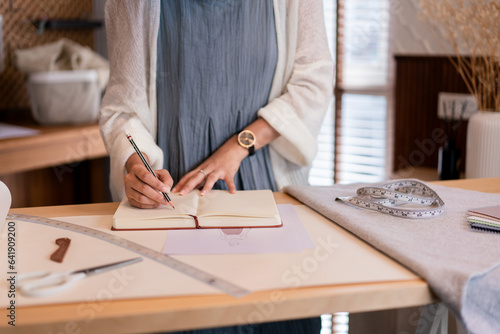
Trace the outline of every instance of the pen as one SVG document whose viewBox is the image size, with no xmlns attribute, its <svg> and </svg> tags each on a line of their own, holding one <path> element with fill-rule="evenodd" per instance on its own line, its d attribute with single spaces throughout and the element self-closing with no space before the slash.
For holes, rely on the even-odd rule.
<svg viewBox="0 0 500 334">
<path fill-rule="evenodd" d="M 137 146 L 129 133 L 126 133 L 127 138 L 140 158 L 143 163 L 148 170 L 152 175 L 158 179 L 157 175 L 156 175 L 151 167 Z M 169 204 L 175 209 L 175 208 L 170 198 L 167 193 L 163 192 L 161 192 Z"/>
</svg>

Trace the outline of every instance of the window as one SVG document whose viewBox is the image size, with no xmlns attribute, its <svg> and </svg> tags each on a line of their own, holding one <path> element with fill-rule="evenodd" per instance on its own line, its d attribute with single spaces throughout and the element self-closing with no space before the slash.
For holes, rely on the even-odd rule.
<svg viewBox="0 0 500 334">
<path fill-rule="evenodd" d="M 342 100 L 340 123 L 341 123 L 337 129 L 340 129 L 340 134 L 336 136 L 340 143 L 336 157 L 336 180 L 340 183 L 367 182 L 376 182 L 385 179 L 386 173 L 386 115 L 387 105 L 385 96 L 349 93 L 343 93 Z"/>
<path fill-rule="evenodd" d="M 312 164 L 309 176 L 309 183 L 312 185 L 332 185 L 334 182 L 334 156 L 335 152 L 334 145 L 334 135 L 335 131 L 334 124 L 334 104 L 332 100 L 328 109 L 318 137 L 318 152 L 316 157 Z M 329 45 L 330 53 L 335 56 L 336 50 L 336 0 L 324 0 L 323 2 L 326 31 Z"/>
<path fill-rule="evenodd" d="M 387 177 L 389 155 L 388 124 L 388 112 L 390 108 L 391 86 L 391 66 L 389 46 L 389 25 L 391 10 L 391 0 L 324 0 L 325 22 L 332 54 L 336 56 L 336 83 L 334 101 L 327 112 L 318 140 L 318 154 L 312 166 L 309 181 L 313 185 L 330 185 L 334 183 L 369 182 L 381 181 Z"/>
</svg>

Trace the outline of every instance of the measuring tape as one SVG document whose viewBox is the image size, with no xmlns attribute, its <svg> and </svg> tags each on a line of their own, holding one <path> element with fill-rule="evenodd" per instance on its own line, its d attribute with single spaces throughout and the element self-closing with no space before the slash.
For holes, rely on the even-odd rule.
<svg viewBox="0 0 500 334">
<path fill-rule="evenodd" d="M 52 219 L 16 213 L 6 215 L 8 220 L 16 220 L 39 224 L 68 230 L 97 238 L 135 252 L 178 271 L 229 294 L 235 297 L 240 297 L 250 293 L 249 291 L 196 268 L 165 254 L 153 250 L 144 246 L 123 238 L 105 232 L 80 225 Z"/>
<path fill-rule="evenodd" d="M 356 196 L 346 197 L 338 197 L 335 199 L 357 207 L 405 218 L 419 219 L 424 218 L 431 218 L 439 215 L 444 212 L 444 201 L 439 197 L 437 193 L 426 185 L 416 180 L 399 180 L 376 187 L 364 187 L 357 189 Z"/>
</svg>

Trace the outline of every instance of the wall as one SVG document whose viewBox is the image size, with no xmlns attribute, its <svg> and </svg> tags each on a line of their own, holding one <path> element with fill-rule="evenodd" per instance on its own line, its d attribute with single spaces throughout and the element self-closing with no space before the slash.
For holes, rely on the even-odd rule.
<svg viewBox="0 0 500 334">
<path fill-rule="evenodd" d="M 45 30 L 40 34 L 32 21 L 41 18 L 68 19 L 103 19 L 104 0 L 0 0 L 0 13 L 3 17 L 3 26 L 5 50 L 5 69 L 0 75 L 0 122 L 17 123 L 24 125 L 35 125 L 30 112 L 30 105 L 25 83 L 25 75 L 16 69 L 14 65 L 14 50 L 28 48 L 56 41 L 64 37 L 72 40 L 84 46 L 94 48 L 94 40 L 99 47 L 98 51 L 106 50 L 104 26 L 98 33 L 92 29 Z M 11 190 L 13 197 L 12 207 L 38 206 L 103 202 L 111 200 L 108 187 L 109 163 L 108 158 L 99 158 L 25 172 L 6 175 L 0 175 L 0 180 L 4 182 Z M 49 131 L 58 131 L 56 126 Z M 63 175 L 59 171 L 66 171 Z M 92 7 L 95 2 L 96 8 Z"/>
<path fill-rule="evenodd" d="M 447 54 L 452 54 L 452 50 L 448 44 L 443 40 L 438 27 L 427 22 L 420 17 L 419 12 L 419 0 L 392 0 L 398 2 L 398 10 L 394 12 L 393 21 L 393 53 L 399 55 L 399 54 L 410 55 L 424 55 L 443 56 Z"/>
<path fill-rule="evenodd" d="M 107 39 L 105 26 L 104 23 L 102 27 L 94 30 L 94 50 L 105 58 L 107 59 L 108 57 L 107 43 Z M 93 0 L 92 3 L 93 13 L 92 15 L 94 19 L 103 22 L 105 21 L 105 8 L 106 0 Z"/>
<path fill-rule="evenodd" d="M 442 133 L 446 127 L 445 123 L 437 117 L 438 101 L 439 92 L 468 93 L 464 82 L 446 55 L 453 55 L 452 51 L 440 35 L 438 28 L 419 18 L 418 0 L 395 0 L 400 2 L 400 7 L 393 17 L 393 29 L 394 35 L 393 46 L 396 62 L 396 73 L 394 95 L 394 136 L 393 171 L 403 170 L 403 177 L 405 171 L 410 171 L 415 167 L 424 167 L 437 168 L 439 147 L 443 145 L 442 138 L 438 138 L 433 134 Z M 462 150 L 461 163 L 461 168 L 463 172 L 466 150 L 465 144 L 467 121 L 460 125 L 457 137 L 457 146 Z"/>
<path fill-rule="evenodd" d="M 0 12 L 3 16 L 3 22 L 5 53 L 5 69 L 0 75 L 0 113 L 7 109 L 29 109 L 29 101 L 25 83 L 25 76 L 14 67 L 14 51 L 56 41 L 63 37 L 69 38 L 82 45 L 93 47 L 93 31 L 72 29 L 64 30 L 47 30 L 40 34 L 31 20 L 42 18 L 75 19 L 88 18 L 92 13 L 92 0 L 7 0 L 0 0 Z"/>
<path fill-rule="evenodd" d="M 395 138 L 394 145 L 394 171 L 411 172 L 413 167 L 424 167 L 437 168 L 439 147 L 444 144 L 445 122 L 437 118 L 438 96 L 439 92 L 445 92 L 468 93 L 464 82 L 447 57 L 439 56 L 396 56 L 396 63 L 395 108 L 394 133 Z M 467 122 L 462 122 L 457 131 L 457 147 L 462 150 L 462 163 L 460 167 L 464 171 L 466 148 L 466 132 Z"/>
</svg>

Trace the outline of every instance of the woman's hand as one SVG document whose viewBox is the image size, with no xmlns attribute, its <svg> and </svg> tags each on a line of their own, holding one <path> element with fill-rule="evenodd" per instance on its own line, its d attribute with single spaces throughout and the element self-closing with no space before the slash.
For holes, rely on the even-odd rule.
<svg viewBox="0 0 500 334">
<path fill-rule="evenodd" d="M 188 193 L 195 188 L 201 188 L 201 195 L 205 194 L 212 189 L 215 183 L 219 180 L 224 180 L 230 192 L 235 194 L 236 190 L 234 182 L 234 177 L 239 168 L 242 161 L 248 154 L 248 150 L 240 146 L 237 142 L 236 136 L 233 136 L 218 149 L 205 161 L 192 171 L 183 176 L 172 190 L 174 192 L 179 192 L 181 196 Z M 205 172 L 200 172 L 201 169 Z"/>
<path fill-rule="evenodd" d="M 140 159 L 138 155 L 134 153 L 127 161 L 125 166 L 128 173 L 126 174 L 124 179 L 125 187 L 125 193 L 131 205 L 140 208 L 156 208 L 161 204 L 168 205 L 168 203 L 160 192 L 169 193 L 174 181 L 167 170 L 156 170 L 155 173 L 157 175 L 158 179 L 148 171 Z"/>
<path fill-rule="evenodd" d="M 236 190 L 234 182 L 234 177 L 240 166 L 242 161 L 248 154 L 248 150 L 239 145 L 237 139 L 237 135 L 233 135 L 205 161 L 192 171 L 186 174 L 171 191 L 178 192 L 182 195 L 189 193 L 192 189 L 201 187 L 201 196 L 210 191 L 218 180 L 224 180 L 230 192 L 235 194 Z M 279 133 L 275 130 L 262 118 L 259 118 L 244 128 L 252 131 L 256 135 L 255 150 L 259 149 L 266 145 L 279 136 Z"/>
</svg>

